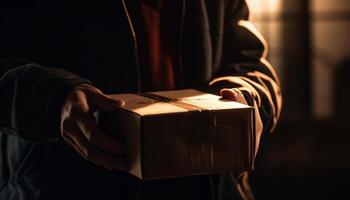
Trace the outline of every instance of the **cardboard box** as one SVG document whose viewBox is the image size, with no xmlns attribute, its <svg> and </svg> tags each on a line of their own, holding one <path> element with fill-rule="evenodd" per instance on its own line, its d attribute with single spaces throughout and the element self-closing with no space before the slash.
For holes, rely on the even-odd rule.
<svg viewBox="0 0 350 200">
<path fill-rule="evenodd" d="M 125 94 L 109 95 L 115 98 L 125 100 L 125 105 L 117 112 L 100 114 L 99 121 L 101 127 L 121 138 L 126 143 L 127 160 L 130 168 L 129 173 L 145 180 L 216 173 L 233 172 L 239 172 L 252 169 L 254 160 L 254 146 L 255 142 L 254 125 L 254 109 L 249 106 L 226 100 L 222 100 L 220 96 L 205 93 L 195 90 L 179 90 L 173 91 L 154 92 L 139 94 Z"/>
</svg>

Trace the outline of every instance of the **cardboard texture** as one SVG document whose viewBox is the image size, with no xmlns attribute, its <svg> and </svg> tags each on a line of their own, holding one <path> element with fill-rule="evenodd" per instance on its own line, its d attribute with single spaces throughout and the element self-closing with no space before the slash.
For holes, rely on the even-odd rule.
<svg viewBox="0 0 350 200">
<path fill-rule="evenodd" d="M 254 146 L 255 142 L 254 125 L 254 109 L 249 106 L 230 101 L 219 99 L 222 97 L 190 89 L 184 90 L 144 93 L 140 94 L 119 94 L 110 96 L 117 99 L 122 99 L 126 102 L 122 108 L 112 113 L 99 113 L 99 120 L 100 126 L 125 141 L 127 156 L 127 161 L 129 165 L 129 173 L 144 180 L 217 173 L 233 172 L 239 172 L 252 169 L 254 161 Z"/>
</svg>

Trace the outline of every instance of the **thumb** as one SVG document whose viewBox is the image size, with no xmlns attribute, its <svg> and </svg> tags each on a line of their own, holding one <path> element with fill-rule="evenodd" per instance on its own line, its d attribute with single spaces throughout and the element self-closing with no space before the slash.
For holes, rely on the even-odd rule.
<svg viewBox="0 0 350 200">
<path fill-rule="evenodd" d="M 94 109 L 99 110 L 106 111 L 104 112 L 112 111 L 124 105 L 125 103 L 123 100 L 115 99 L 104 94 L 99 90 L 89 89 L 85 91 L 85 92 L 89 105 L 93 107 Z"/>
<path fill-rule="evenodd" d="M 221 90 L 220 89 L 220 94 L 224 99 L 233 101 L 238 102 L 243 104 L 247 104 L 247 100 L 246 102 L 245 98 L 241 92 L 241 91 L 235 88 L 225 88 Z"/>
</svg>

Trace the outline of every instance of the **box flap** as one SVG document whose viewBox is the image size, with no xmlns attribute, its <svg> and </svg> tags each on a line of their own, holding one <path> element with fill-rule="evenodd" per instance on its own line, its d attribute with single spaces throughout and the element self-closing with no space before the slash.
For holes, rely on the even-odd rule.
<svg viewBox="0 0 350 200">
<path fill-rule="evenodd" d="M 179 90 L 165 91 L 161 91 L 151 92 L 151 94 L 154 94 L 160 96 L 165 97 L 169 99 L 175 100 L 186 99 L 214 99 L 216 100 L 222 98 L 219 96 L 207 93 L 202 92 L 197 90 L 191 89 L 185 89 L 183 90 Z"/>
<path fill-rule="evenodd" d="M 125 101 L 125 105 L 121 109 L 127 110 L 133 112 L 142 116 L 149 115 L 162 114 L 169 113 L 188 112 L 188 110 L 184 108 L 165 102 L 161 102 L 147 97 L 135 94 L 118 94 L 114 95 L 110 95 L 110 98 L 111 97 Z"/>
<path fill-rule="evenodd" d="M 218 110 L 233 109 L 250 108 L 250 106 L 232 101 L 223 99 L 221 98 L 223 97 L 212 94 L 202 92 L 197 90 L 191 89 L 187 89 L 185 90 L 164 91 L 156 92 L 152 92 L 152 95 L 153 94 L 171 99 L 175 101 L 178 101 L 198 107 L 200 107 L 197 109 L 210 110 Z"/>
</svg>

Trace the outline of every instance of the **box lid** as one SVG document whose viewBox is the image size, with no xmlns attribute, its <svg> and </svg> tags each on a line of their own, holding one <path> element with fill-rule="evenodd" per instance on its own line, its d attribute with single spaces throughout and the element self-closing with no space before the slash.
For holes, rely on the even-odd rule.
<svg viewBox="0 0 350 200">
<path fill-rule="evenodd" d="M 250 108 L 252 107 L 243 104 L 232 101 L 222 99 L 221 96 L 205 93 L 197 90 L 189 89 L 184 90 L 163 91 L 155 92 L 135 94 L 112 95 L 113 98 L 125 100 L 125 105 L 121 108 L 142 116 L 163 114 L 196 111 L 200 112 L 204 110 L 215 110 L 238 109 Z"/>
</svg>

